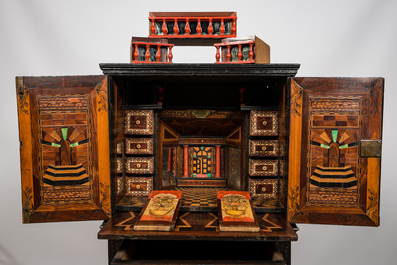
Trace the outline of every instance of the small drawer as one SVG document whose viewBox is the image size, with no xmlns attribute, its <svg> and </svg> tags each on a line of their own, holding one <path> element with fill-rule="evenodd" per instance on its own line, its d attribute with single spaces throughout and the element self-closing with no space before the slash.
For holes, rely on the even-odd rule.
<svg viewBox="0 0 397 265">
<path fill-rule="evenodd" d="M 187 180 L 182 178 L 178 178 L 177 180 L 177 184 L 178 186 L 195 187 L 203 186 L 204 187 L 226 187 L 226 180 L 199 180 L 201 179 L 193 180 Z"/>
<path fill-rule="evenodd" d="M 126 138 L 125 151 L 126 154 L 153 154 L 153 138 Z"/>
<path fill-rule="evenodd" d="M 125 165 L 126 169 L 126 173 L 139 174 L 152 174 L 153 172 L 153 167 L 154 161 L 153 157 L 144 158 L 138 157 L 128 157 L 126 160 Z"/>
<path fill-rule="evenodd" d="M 277 198 L 278 188 L 278 179 L 267 179 L 263 180 L 257 179 L 250 179 L 249 182 L 249 191 L 252 198 L 269 198 L 275 199 Z"/>
<path fill-rule="evenodd" d="M 278 134 L 278 112 L 276 111 L 251 111 L 250 116 L 250 135 L 253 136 L 277 136 Z"/>
<path fill-rule="evenodd" d="M 278 156 L 278 141 L 276 140 L 260 141 L 262 140 L 249 140 L 249 155 L 251 156 L 264 157 L 274 157 Z"/>
<path fill-rule="evenodd" d="M 124 194 L 124 178 L 122 177 L 117 177 L 116 181 L 117 183 L 116 182 L 117 188 L 116 187 L 117 192 L 117 195 Z"/>
<path fill-rule="evenodd" d="M 126 240 L 118 246 L 113 242 L 115 247 L 111 249 L 115 253 L 111 261 L 110 265 L 164 264 L 162 265 L 175 264 L 228 264 L 232 265 L 253 264 L 269 264 L 285 265 L 286 263 L 280 250 L 276 242 L 262 241 L 255 242 L 246 240 L 222 241 L 221 244 L 226 250 L 239 250 L 237 251 L 219 251 L 219 241 L 209 240 L 174 240 L 171 245 L 168 240 L 151 240 L 150 238 L 143 240 Z M 203 220 L 195 220 L 197 224 Z M 199 249 L 204 249 L 207 251 L 196 251 Z M 153 250 L 156 250 L 156 255 L 153 255 Z M 166 232 L 170 234 L 175 232 Z"/>
<path fill-rule="evenodd" d="M 125 114 L 125 116 L 124 133 L 128 135 L 152 135 L 153 133 L 153 122 L 154 118 L 152 110 L 127 110 Z"/>
<path fill-rule="evenodd" d="M 153 178 L 151 177 L 126 177 L 126 195 L 137 196 L 149 196 L 153 188 Z"/>
<path fill-rule="evenodd" d="M 249 159 L 249 175 L 252 176 L 278 176 L 278 160 L 259 160 Z"/>
<path fill-rule="evenodd" d="M 117 155 L 122 154 L 124 143 L 122 142 L 117 142 L 116 145 L 116 153 L 119 154 Z"/>
<path fill-rule="evenodd" d="M 116 172 L 119 173 L 123 173 L 123 161 L 122 157 L 117 157 L 116 162 L 117 162 L 116 166 L 117 166 L 116 168 Z"/>
</svg>

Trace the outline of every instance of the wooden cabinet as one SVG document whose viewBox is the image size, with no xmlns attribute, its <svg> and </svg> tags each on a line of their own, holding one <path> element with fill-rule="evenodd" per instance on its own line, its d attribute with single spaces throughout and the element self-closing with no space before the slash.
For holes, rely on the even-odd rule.
<svg viewBox="0 0 397 265">
<path fill-rule="evenodd" d="M 246 264 L 290 264 L 290 242 L 298 240 L 293 223 L 311 223 L 379 226 L 379 198 L 382 134 L 383 78 L 295 78 L 299 64 L 254 64 L 250 65 L 194 64 L 100 64 L 104 76 L 62 77 L 17 77 L 17 87 L 21 150 L 21 166 L 24 222 L 41 222 L 98 219 L 108 220 L 97 236 L 109 240 L 110 260 L 114 259 L 112 264 L 135 264 L 148 259 L 158 263 L 163 257 L 176 262 L 189 263 L 191 256 L 183 256 L 176 248 L 184 249 L 188 246 L 209 248 L 203 256 L 197 255 L 193 259 L 213 260 L 220 254 L 219 263 L 242 258 Z M 171 232 L 135 231 L 134 224 L 151 190 L 182 190 L 182 199 L 175 228 Z M 216 196 L 218 190 L 250 191 L 253 207 L 260 225 L 259 232 L 220 232 Z M 237 253 L 222 253 L 224 247 L 234 248 L 237 243 L 244 251 Z M 262 251 L 251 251 L 256 247 Z"/>
</svg>

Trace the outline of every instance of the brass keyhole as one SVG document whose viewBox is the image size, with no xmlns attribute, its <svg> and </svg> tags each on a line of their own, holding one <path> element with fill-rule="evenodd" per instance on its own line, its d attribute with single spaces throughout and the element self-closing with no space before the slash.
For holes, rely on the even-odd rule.
<svg viewBox="0 0 397 265">
<path fill-rule="evenodd" d="M 263 124 L 265 126 L 269 123 L 267 121 L 263 121 L 262 125 Z"/>
<path fill-rule="evenodd" d="M 138 149 L 142 148 L 141 147 L 141 144 L 137 144 L 136 147 Z"/>
<path fill-rule="evenodd" d="M 266 190 L 266 187 L 262 187 L 261 191 L 262 189 L 262 192 L 266 192 L 267 188 Z"/>
<path fill-rule="evenodd" d="M 136 189 L 140 189 L 142 187 L 140 185 L 136 185 Z"/>
<path fill-rule="evenodd" d="M 266 171 L 268 169 L 267 166 L 263 166 L 262 169 L 264 171 Z"/>
<path fill-rule="evenodd" d="M 141 168 L 141 164 L 139 162 L 136 166 L 137 168 Z"/>
<path fill-rule="evenodd" d="M 266 146 L 263 146 L 262 149 L 264 151 L 268 150 L 267 149 Z"/>
<path fill-rule="evenodd" d="M 136 125 L 138 125 L 142 122 L 140 120 L 136 120 L 135 124 L 136 122 Z"/>
</svg>

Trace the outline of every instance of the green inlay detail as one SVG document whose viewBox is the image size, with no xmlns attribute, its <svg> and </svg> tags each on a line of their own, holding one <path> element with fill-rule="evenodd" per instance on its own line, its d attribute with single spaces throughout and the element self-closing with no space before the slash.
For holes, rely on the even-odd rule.
<svg viewBox="0 0 397 265">
<path fill-rule="evenodd" d="M 60 144 L 52 143 L 51 142 L 51 146 L 56 147 L 61 147 L 61 145 Z"/>
<path fill-rule="evenodd" d="M 198 157 L 196 156 L 198 155 L 193 155 L 194 158 Z"/>
<path fill-rule="evenodd" d="M 207 175 L 209 179 L 211 176 L 211 174 L 209 173 Z"/>
<path fill-rule="evenodd" d="M 70 145 L 70 147 L 74 147 L 79 145 L 79 143 L 77 142 L 74 143 Z"/>
<path fill-rule="evenodd" d="M 329 149 L 330 147 L 326 145 L 322 144 L 321 143 L 321 147 Z"/>
<path fill-rule="evenodd" d="M 196 173 L 195 174 L 194 172 L 193 177 L 196 178 Z"/>
<path fill-rule="evenodd" d="M 67 136 L 68 128 L 61 128 L 62 133 L 63 137 L 63 140 L 66 140 L 67 138 Z"/>
<path fill-rule="evenodd" d="M 211 158 L 211 155 L 208 155 L 208 158 Z"/>
<path fill-rule="evenodd" d="M 204 146 L 199 147 L 202 149 L 200 150 L 204 150 Z"/>
<path fill-rule="evenodd" d="M 332 132 L 333 142 L 337 142 L 338 130 L 332 130 Z"/>
<path fill-rule="evenodd" d="M 348 148 L 348 144 L 347 144 L 340 146 L 339 149 L 341 149 Z"/>
</svg>

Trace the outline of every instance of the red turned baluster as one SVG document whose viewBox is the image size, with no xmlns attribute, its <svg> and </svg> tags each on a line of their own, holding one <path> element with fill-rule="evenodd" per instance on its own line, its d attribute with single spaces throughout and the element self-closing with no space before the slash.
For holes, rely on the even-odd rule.
<svg viewBox="0 0 397 265">
<path fill-rule="evenodd" d="M 175 35 L 178 35 L 179 34 L 179 30 L 177 22 L 177 20 L 175 17 L 174 22 L 174 28 L 173 28 Z"/>
<path fill-rule="evenodd" d="M 232 35 L 236 35 L 236 19 L 233 19 L 232 34 Z"/>
<path fill-rule="evenodd" d="M 209 21 L 209 25 L 208 30 L 209 35 L 212 35 L 213 31 L 212 20 L 210 17 Z"/>
<path fill-rule="evenodd" d="M 138 48 L 138 44 L 135 43 L 134 46 L 135 46 L 134 57 L 134 61 L 138 61 L 139 55 Z"/>
<path fill-rule="evenodd" d="M 159 62 L 160 62 L 161 57 L 160 50 L 160 45 L 157 45 L 157 46 L 156 61 Z"/>
<path fill-rule="evenodd" d="M 225 29 L 224 24 L 224 20 L 222 17 L 221 21 L 220 34 L 220 35 L 224 35 Z"/>
<path fill-rule="evenodd" d="M 221 147 L 222 146 L 218 145 L 216 147 L 216 171 L 215 178 L 220 178 L 221 176 L 221 172 L 220 167 L 221 169 L 220 163 L 221 165 L 220 157 L 221 159 L 220 151 Z"/>
<path fill-rule="evenodd" d="M 155 35 L 155 20 L 154 19 L 150 20 L 152 21 L 151 31 L 151 35 Z"/>
<path fill-rule="evenodd" d="M 230 62 L 231 55 L 230 50 L 230 49 L 231 48 L 229 44 L 227 47 L 226 61 L 229 62 Z"/>
<path fill-rule="evenodd" d="M 190 29 L 189 22 L 189 18 L 186 18 L 186 24 L 185 29 L 186 35 L 189 35 L 191 31 Z"/>
<path fill-rule="evenodd" d="M 184 160 L 183 158 L 184 162 L 184 173 L 182 177 L 189 177 L 189 169 L 188 152 L 188 147 L 190 146 L 186 145 L 183 145 L 183 154 Z"/>
<path fill-rule="evenodd" d="M 242 59 L 242 45 L 240 44 L 238 44 L 238 51 L 237 58 L 238 56 L 238 61 L 241 61 Z"/>
<path fill-rule="evenodd" d="M 250 44 L 249 59 L 251 61 L 253 61 L 254 56 L 253 45 L 251 42 Z"/>
<path fill-rule="evenodd" d="M 197 34 L 200 35 L 201 35 L 202 31 L 200 19 L 198 19 L 197 30 Z"/>
<path fill-rule="evenodd" d="M 169 63 L 172 63 L 173 56 L 172 51 L 172 46 L 169 46 L 169 51 L 168 55 Z"/>
<path fill-rule="evenodd" d="M 148 62 L 150 61 L 150 54 L 149 49 L 150 47 L 148 43 L 146 46 L 145 61 Z"/>
<path fill-rule="evenodd" d="M 220 46 L 216 46 L 217 51 L 216 52 L 216 62 L 219 63 L 220 61 Z"/>
<path fill-rule="evenodd" d="M 166 20 L 164 18 L 163 20 L 163 24 L 162 31 L 164 35 L 167 35 L 168 32 L 166 24 Z"/>
</svg>

